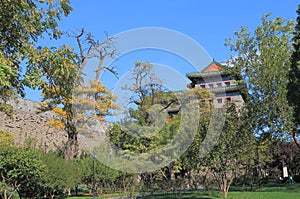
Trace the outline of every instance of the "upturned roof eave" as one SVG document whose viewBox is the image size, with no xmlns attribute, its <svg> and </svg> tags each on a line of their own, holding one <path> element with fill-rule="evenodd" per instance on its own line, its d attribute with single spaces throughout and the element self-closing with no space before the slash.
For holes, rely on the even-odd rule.
<svg viewBox="0 0 300 199">
<path fill-rule="evenodd" d="M 238 85 L 233 85 L 224 87 L 216 88 L 209 89 L 210 92 L 215 93 L 229 92 L 232 91 L 238 91 L 246 87 L 246 85 L 244 84 L 240 84 Z"/>
<path fill-rule="evenodd" d="M 227 73 L 229 72 L 222 70 L 224 71 L 218 71 L 204 72 L 200 72 L 188 73 L 185 75 L 189 78 L 203 77 L 207 77 L 221 75 L 226 75 L 231 73 Z"/>
</svg>

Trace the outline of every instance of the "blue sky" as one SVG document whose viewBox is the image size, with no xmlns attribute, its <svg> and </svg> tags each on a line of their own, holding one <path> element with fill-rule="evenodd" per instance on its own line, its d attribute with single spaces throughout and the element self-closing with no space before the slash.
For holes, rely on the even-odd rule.
<svg viewBox="0 0 300 199">
<path fill-rule="evenodd" d="M 272 13 L 272 17 L 281 17 L 285 19 L 296 19 L 296 10 L 299 2 L 295 0 L 280 0 L 270 1 L 264 0 L 245 1 L 229 0 L 225 1 L 219 0 L 171 0 L 153 0 L 149 1 L 143 0 L 109 0 L 105 1 L 101 0 L 71 0 L 71 4 L 74 10 L 67 18 L 63 18 L 60 24 L 60 28 L 65 31 L 71 32 L 85 28 L 87 32 L 91 32 L 96 39 L 100 40 L 104 39 L 104 31 L 112 36 L 131 29 L 147 27 L 158 27 L 170 29 L 186 35 L 194 40 L 203 47 L 210 56 L 219 62 L 226 61 L 232 53 L 228 48 L 224 46 L 225 38 L 229 38 L 242 26 L 247 26 L 251 31 L 260 24 L 262 16 L 267 13 Z M 195 72 L 195 67 L 185 61 L 170 53 L 161 51 L 155 51 L 147 49 L 127 54 L 114 63 L 118 67 L 120 78 L 134 65 L 135 60 L 146 61 L 174 68 L 180 74 L 184 77 L 186 72 Z M 117 80 L 109 75 L 104 75 L 103 80 L 110 90 L 114 89 Z M 38 92 L 27 91 L 27 98 L 39 101 Z M 75 41 L 62 41 L 48 43 L 50 44 L 60 45 L 65 42 L 71 45 L 75 45 Z M 185 84 L 181 83 L 181 89 L 185 87 Z M 200 66 L 205 67 L 206 65 Z"/>
<path fill-rule="evenodd" d="M 271 1 L 263 0 L 245 1 L 229 0 L 225 1 L 219 0 L 171 0 L 153 0 L 149 1 L 143 0 L 111 0 L 107 1 L 99 0 L 88 0 L 84 1 L 76 0 L 71 0 L 74 11 L 62 24 L 62 28 L 66 30 L 73 30 L 77 28 L 85 27 L 87 31 L 91 32 L 99 39 L 103 38 L 103 32 L 107 31 L 110 36 L 130 29 L 144 27 L 160 27 L 172 29 L 183 33 L 193 38 L 199 43 L 218 61 L 223 61 L 227 59 L 230 54 L 229 50 L 224 45 L 224 39 L 229 37 L 242 26 L 247 26 L 252 29 L 259 25 L 261 17 L 265 14 L 271 12 L 274 17 L 280 16 L 287 19 L 295 19 L 296 15 L 296 11 L 299 1 L 293 0 L 279 0 Z"/>
</svg>

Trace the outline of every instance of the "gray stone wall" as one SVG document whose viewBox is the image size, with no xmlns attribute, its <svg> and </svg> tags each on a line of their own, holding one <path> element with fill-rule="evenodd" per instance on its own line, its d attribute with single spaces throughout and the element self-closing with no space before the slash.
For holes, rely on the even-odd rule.
<svg viewBox="0 0 300 199">
<path fill-rule="evenodd" d="M 67 140 L 67 136 L 66 132 L 62 130 L 58 130 L 53 127 L 47 126 L 44 124 L 51 119 L 58 116 L 53 115 L 50 111 L 42 113 L 37 114 L 37 107 L 39 106 L 37 102 L 30 101 L 30 100 L 19 99 L 8 102 L 10 104 L 14 107 L 14 113 L 12 118 L 8 117 L 4 112 L 0 112 L 0 130 L 7 131 L 15 135 L 15 142 L 21 145 L 25 145 L 27 140 L 32 140 L 36 147 L 41 147 L 46 150 L 57 150 L 58 148 L 62 148 L 64 144 Z M 95 146 L 99 146 L 105 138 L 105 131 L 112 124 L 105 122 L 96 121 L 91 124 L 87 124 L 85 128 L 87 130 L 83 133 L 79 133 L 78 139 L 80 146 L 80 150 L 85 150 L 94 148 Z"/>
</svg>

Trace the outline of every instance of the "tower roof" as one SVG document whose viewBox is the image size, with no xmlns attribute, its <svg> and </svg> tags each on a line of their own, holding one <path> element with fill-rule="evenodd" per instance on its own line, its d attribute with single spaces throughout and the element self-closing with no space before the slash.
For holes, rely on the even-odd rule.
<svg viewBox="0 0 300 199">
<path fill-rule="evenodd" d="M 210 63 L 210 64 L 201 71 L 202 73 L 216 71 L 223 71 L 224 69 L 222 65 L 214 60 Z"/>
<path fill-rule="evenodd" d="M 225 74 L 225 72 L 224 65 L 223 65 L 219 63 L 214 60 L 211 63 L 202 70 L 198 72 L 188 73 L 185 75 L 189 78 L 198 77 L 204 77 L 217 75 L 221 74 Z"/>
</svg>

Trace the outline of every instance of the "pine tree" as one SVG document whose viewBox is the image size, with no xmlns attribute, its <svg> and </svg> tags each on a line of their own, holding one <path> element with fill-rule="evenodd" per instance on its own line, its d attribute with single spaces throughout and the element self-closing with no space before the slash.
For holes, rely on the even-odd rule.
<svg viewBox="0 0 300 199">
<path fill-rule="evenodd" d="M 291 57 L 291 65 L 288 76 L 289 76 L 288 93 L 287 97 L 288 99 L 289 105 L 293 107 L 294 124 L 295 128 L 292 131 L 292 135 L 295 142 L 300 149 L 300 143 L 296 136 L 298 127 L 300 124 L 300 4 L 297 11 L 298 17 L 297 17 L 295 30 L 293 38 L 293 46 L 294 50 Z"/>
</svg>

